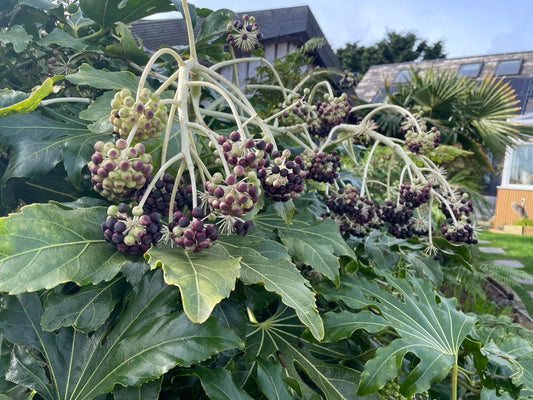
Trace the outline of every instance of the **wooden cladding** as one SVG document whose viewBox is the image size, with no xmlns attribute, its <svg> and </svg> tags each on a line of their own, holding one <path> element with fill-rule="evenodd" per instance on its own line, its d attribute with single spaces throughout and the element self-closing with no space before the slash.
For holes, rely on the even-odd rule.
<svg viewBox="0 0 533 400">
<path fill-rule="evenodd" d="M 521 205 L 522 199 L 525 199 L 525 207 L 527 214 L 530 219 L 533 219 L 533 190 L 498 188 L 497 191 L 497 195 L 493 228 L 503 228 L 503 225 L 513 223 L 521 218 L 511 205 L 513 201 Z"/>
</svg>

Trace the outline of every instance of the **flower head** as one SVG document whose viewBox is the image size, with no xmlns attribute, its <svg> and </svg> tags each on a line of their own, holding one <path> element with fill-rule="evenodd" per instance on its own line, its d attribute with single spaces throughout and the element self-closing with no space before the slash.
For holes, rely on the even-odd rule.
<svg viewBox="0 0 533 400">
<path fill-rule="evenodd" d="M 247 14 L 242 15 L 242 21 L 238 19 L 233 21 L 233 23 L 228 24 L 228 33 L 225 40 L 232 46 L 244 52 L 250 52 L 259 47 L 259 42 L 263 37 L 262 33 L 258 31 L 258 25 L 255 21 L 254 17 Z"/>
</svg>

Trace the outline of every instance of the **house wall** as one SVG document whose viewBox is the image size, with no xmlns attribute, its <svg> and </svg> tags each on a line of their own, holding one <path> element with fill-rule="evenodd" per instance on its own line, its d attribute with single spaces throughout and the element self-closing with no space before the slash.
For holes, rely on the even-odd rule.
<svg viewBox="0 0 533 400">
<path fill-rule="evenodd" d="M 526 211 L 529 218 L 533 218 L 533 190 L 513 189 L 499 187 L 497 190 L 497 195 L 493 228 L 502 228 L 506 224 L 511 224 L 521 218 L 519 216 L 514 210 L 511 205 L 512 202 L 516 202 L 520 205 L 523 198 L 526 201 L 525 206 Z"/>
</svg>

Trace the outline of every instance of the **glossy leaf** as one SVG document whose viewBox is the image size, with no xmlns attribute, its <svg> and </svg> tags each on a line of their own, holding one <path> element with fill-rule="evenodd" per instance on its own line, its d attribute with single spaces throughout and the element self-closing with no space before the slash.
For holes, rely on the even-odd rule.
<svg viewBox="0 0 533 400">
<path fill-rule="evenodd" d="M 2 177 L 4 184 L 8 179 L 16 177 L 31 177 L 45 174 L 62 161 L 66 171 L 74 186 L 78 187 L 81 179 L 81 171 L 87 163 L 94 152 L 94 143 L 99 140 L 109 141 L 109 135 L 97 135 L 87 129 L 86 124 L 72 117 L 52 112 L 56 119 L 46 117 L 36 112 L 22 115 L 14 115 L 0 119 L 0 140 L 11 147 L 10 160 L 7 168 Z"/>
<path fill-rule="evenodd" d="M 74 37 L 61 28 L 56 27 L 45 37 L 38 42 L 44 47 L 45 47 L 51 44 L 56 45 L 60 47 L 70 48 L 80 52 L 84 51 L 88 46 L 88 44 L 82 40 Z"/>
<path fill-rule="evenodd" d="M 125 71 L 117 72 L 112 72 L 96 69 L 88 64 L 83 64 L 80 68 L 78 72 L 66 76 L 66 79 L 72 83 L 78 85 L 86 85 L 100 89 L 116 89 L 120 90 L 126 88 L 136 92 L 139 78 L 130 72 Z"/>
<path fill-rule="evenodd" d="M 48 0 L 19 0 L 19 4 L 24 5 L 45 11 L 49 11 L 51 9 L 58 7 L 58 4 L 54 4 L 52 1 Z"/>
<path fill-rule="evenodd" d="M 54 91 L 54 83 L 59 80 L 63 78 L 62 76 L 56 76 L 52 78 L 47 78 L 41 85 L 34 89 L 30 95 L 25 99 L 7 107 L 0 108 L 0 117 L 4 117 L 9 115 L 26 113 L 34 110 L 38 106 L 40 101 Z"/>
<path fill-rule="evenodd" d="M 7 31 L 0 31 L 0 44 L 6 45 L 10 42 L 13 46 L 15 52 L 19 53 L 25 50 L 32 39 L 32 36 L 28 34 L 22 26 L 18 25 L 14 25 Z"/>
<path fill-rule="evenodd" d="M 283 366 L 279 362 L 263 360 L 264 359 L 257 359 L 257 382 L 262 392 L 268 400 L 293 400 L 293 396 L 289 392 L 283 378 L 285 375 Z"/>
<path fill-rule="evenodd" d="M 215 245 L 209 249 L 199 253 L 188 252 L 180 248 L 173 248 L 161 246 L 150 249 L 147 253 L 149 262 L 152 268 L 163 267 L 165 280 L 170 285 L 179 286 L 185 312 L 193 322 L 201 323 L 207 320 L 216 305 L 224 298 L 228 297 L 234 287 L 240 271 L 239 264 L 240 258 L 231 256 L 220 246 Z"/>
<path fill-rule="evenodd" d="M 231 372 L 223 368 L 210 369 L 203 367 L 195 367 L 191 372 L 199 377 L 202 385 L 209 399 L 214 400 L 253 400 L 243 389 L 236 385 L 231 376 Z"/>
<path fill-rule="evenodd" d="M 324 357 L 336 359 L 342 359 L 345 355 L 333 349 L 329 349 L 322 345 L 316 345 L 300 337 L 305 327 L 300 324 L 295 314 L 288 308 L 282 307 L 277 313 L 267 320 L 260 323 L 250 323 L 246 346 L 246 356 L 252 360 L 258 359 L 267 360 L 271 358 L 277 361 L 285 370 L 288 377 L 298 387 L 298 391 L 301 397 L 307 399 L 321 398 L 301 377 L 297 370 L 302 371 L 318 388 L 327 400 L 342 399 L 356 399 L 356 393 L 360 375 L 357 371 L 338 364 L 330 364 L 314 356 L 313 352 L 320 354 Z M 250 369 L 255 368 L 257 362 L 251 362 Z"/>
<path fill-rule="evenodd" d="M 79 4 L 84 16 L 89 17 L 103 28 L 109 28 L 116 22 L 120 21 L 124 23 L 129 23 L 153 14 L 171 11 L 175 11 L 175 9 L 168 0 L 129 0 L 125 2 L 122 0 L 108 0 L 103 3 L 99 0 L 80 0 Z"/>
<path fill-rule="evenodd" d="M 38 393 L 46 399 L 63 400 L 90 400 L 101 394 L 110 393 L 117 385 L 136 386 L 154 380 L 176 365 L 187 366 L 202 361 L 220 351 L 241 347 L 242 343 L 234 333 L 218 325 L 217 320 L 211 319 L 202 324 L 192 324 L 184 314 L 176 311 L 177 289 L 164 283 L 161 271 L 145 275 L 141 282 L 129 295 L 113 325 L 104 327 L 90 336 L 68 328 L 62 328 L 57 334 L 43 331 L 39 328 L 42 310 L 38 295 L 34 293 L 8 297 L 7 308 L 0 312 L 0 332 L 4 333 L 7 339 L 37 349 L 46 362 L 47 377 L 30 381 L 23 370 L 33 365 L 34 360 L 22 360 L 7 371 L 18 381 L 24 379 L 25 385 L 41 386 Z M 33 351 L 30 347 L 25 347 L 26 353 Z"/>
<path fill-rule="evenodd" d="M 137 43 L 132 34 L 128 26 L 121 22 L 117 22 L 116 32 L 120 38 L 119 44 L 106 46 L 103 54 L 116 57 L 122 57 L 132 61 L 140 65 L 145 65 L 149 58 L 147 54 L 144 52 L 141 40 L 138 46 Z"/>
<path fill-rule="evenodd" d="M 266 290 L 274 292 L 281 296 L 283 303 L 294 309 L 300 319 L 311 331 L 314 337 L 319 340 L 323 338 L 324 332 L 323 325 L 316 307 L 314 294 L 294 264 L 287 258 L 272 259 L 264 257 L 261 252 L 254 249 L 255 245 L 248 236 L 243 237 L 233 236 L 223 237 L 218 240 L 224 245 L 230 254 L 241 258 L 241 269 L 240 280 L 247 285 L 258 283 L 263 284 Z M 264 248 L 265 244 L 272 241 L 262 240 L 260 248 Z M 285 251 L 277 256 L 283 257 Z"/>
<path fill-rule="evenodd" d="M 111 281 L 95 285 L 82 286 L 75 294 L 65 294 L 59 291 L 52 292 L 46 297 L 45 308 L 41 322 L 42 330 L 51 331 L 56 330 L 63 326 L 71 326 L 80 331 L 88 333 L 101 327 L 105 322 L 120 299 L 120 295 L 124 292 L 124 280 L 119 277 Z"/>
<path fill-rule="evenodd" d="M 103 206 L 85 209 L 65 210 L 54 205 L 35 204 L 21 208 L 21 212 L 0 219 L 0 291 L 15 293 L 51 288 L 65 282 L 71 281 L 80 285 L 93 284 L 112 279 L 118 272 L 122 264 L 129 260 L 103 239 L 99 221 L 106 219 L 106 210 Z"/>
<path fill-rule="evenodd" d="M 474 325 L 475 318 L 464 314 L 455 309 L 455 301 L 437 295 L 429 281 L 424 281 L 414 278 L 409 279 L 413 286 L 411 289 L 407 280 L 388 277 L 387 282 L 393 286 L 396 296 L 382 289 L 376 284 L 363 279 L 347 277 L 343 280 L 340 290 L 336 288 L 324 289 L 323 293 L 329 301 L 341 301 L 351 308 L 358 309 L 371 306 L 381 310 L 381 317 L 370 317 L 369 313 L 357 314 L 345 311 L 334 318 L 325 319 L 327 336 L 340 337 L 349 337 L 354 330 L 364 328 L 367 322 L 370 331 L 375 331 L 387 326 L 393 327 L 400 337 L 384 347 L 377 348 L 376 356 L 367 362 L 362 375 L 358 393 L 363 395 L 373 393 L 397 376 L 402 359 L 409 352 L 414 354 L 421 360 L 401 384 L 401 391 L 406 395 L 423 392 L 429 388 L 432 383 L 444 379 L 457 359 L 460 346 Z M 344 319 L 344 324 L 340 324 L 338 319 Z"/>
<path fill-rule="evenodd" d="M 113 400 L 131 400 L 135 399 L 142 400 L 159 400 L 159 393 L 161 389 L 161 380 L 155 380 L 146 383 L 140 386 L 130 387 L 118 387 L 118 389 L 113 392 Z"/>
</svg>

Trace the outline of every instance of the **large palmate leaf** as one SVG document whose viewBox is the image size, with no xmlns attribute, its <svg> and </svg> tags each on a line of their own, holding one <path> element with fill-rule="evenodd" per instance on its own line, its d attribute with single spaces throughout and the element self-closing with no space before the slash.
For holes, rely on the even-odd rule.
<svg viewBox="0 0 533 400">
<path fill-rule="evenodd" d="M 286 230 L 280 229 L 278 233 L 289 254 L 296 260 L 305 264 L 309 265 L 322 274 L 338 284 L 339 277 L 339 263 L 338 256 L 344 255 L 355 258 L 354 252 L 346 243 L 340 234 L 338 227 L 334 221 L 330 219 L 319 221 L 309 211 L 305 211 L 293 217 L 290 224 Z M 268 229 L 275 229 L 285 226 L 285 222 L 276 214 L 271 211 L 266 213 L 258 215 L 255 219 L 258 225 Z"/>
<path fill-rule="evenodd" d="M 140 386 L 132 387 L 120 387 L 113 392 L 113 400 L 131 400 L 135 399 L 142 400 L 159 400 L 159 393 L 161 389 L 161 380 L 155 380 L 146 383 Z"/>
<path fill-rule="evenodd" d="M 13 46 L 15 52 L 19 53 L 26 49 L 29 43 L 32 39 L 32 36 L 28 34 L 22 26 L 18 25 L 14 25 L 7 31 L 0 31 L 0 44 L 6 45 L 10 42 Z"/>
<path fill-rule="evenodd" d="M 378 331 L 387 326 L 393 327 L 400 337 L 384 347 L 378 349 L 375 357 L 366 363 L 362 376 L 358 392 L 362 394 L 368 394 L 376 391 L 398 375 L 402 359 L 409 352 L 413 353 L 421 360 L 401 384 L 401 391 L 407 395 L 423 392 L 429 388 L 431 383 L 444 379 L 456 361 L 461 344 L 474 325 L 475 319 L 456 310 L 454 301 L 440 296 L 436 294 L 431 283 L 414 278 L 410 279 L 412 289 L 407 280 L 387 278 L 388 283 L 393 287 L 394 295 L 372 282 L 347 276 L 343 280 L 340 288 L 323 289 L 324 296 L 331 301 L 342 300 L 349 308 L 360 309 L 371 306 L 379 309 L 382 313 L 378 315 L 369 312 L 357 313 L 345 311 L 335 314 L 329 313 L 325 315 L 324 321 L 326 332 L 326 337 L 335 340 L 341 337 L 349 337 L 356 329 L 366 329 L 372 332 Z"/>
<path fill-rule="evenodd" d="M 328 363 L 313 355 L 313 353 L 337 360 L 342 359 L 346 356 L 340 351 L 306 341 L 301 335 L 305 328 L 290 308 L 282 307 L 277 313 L 267 320 L 259 323 L 250 323 L 246 344 L 246 357 L 250 360 L 265 360 L 274 359 L 278 361 L 286 371 L 291 383 L 292 388 L 296 390 L 301 398 L 310 399 L 319 399 L 323 398 L 300 377 L 299 370 L 303 372 L 318 388 L 327 400 L 339 399 L 355 399 L 362 398 L 356 396 L 357 386 L 360 376 L 359 372 L 341 365 Z M 281 388 L 277 389 L 281 392 L 289 391 L 286 380 Z M 253 361 L 249 366 L 250 371 L 256 367 L 257 361 Z M 247 377 L 251 372 L 246 372 Z"/>
<path fill-rule="evenodd" d="M 154 268 L 162 266 L 167 284 L 179 286 L 185 312 L 193 322 L 202 323 L 210 316 L 213 309 L 222 299 L 228 297 L 235 285 L 236 280 L 239 276 L 239 264 L 240 258 L 231 256 L 220 246 L 215 245 L 208 250 L 198 253 L 187 252 L 180 248 L 174 248 L 159 246 L 148 251 L 149 264 Z"/>
<path fill-rule="evenodd" d="M 78 72 L 66 76 L 66 79 L 72 83 L 78 85 L 86 85 L 100 89 L 116 89 L 120 90 L 126 88 L 136 92 L 139 79 L 133 73 L 125 71 L 117 72 L 111 72 L 97 69 L 88 64 L 82 64 Z"/>
<path fill-rule="evenodd" d="M 65 294 L 60 290 L 55 290 L 48 294 L 45 303 L 45 310 L 41 322 L 42 330 L 51 331 L 56 330 L 63 326 L 71 326 L 83 332 L 91 332 L 101 327 L 105 322 L 120 299 L 120 297 L 124 290 L 124 280 L 119 276 L 109 282 L 105 282 L 98 285 L 92 285 L 84 286 L 72 294 Z"/>
<path fill-rule="evenodd" d="M 89 17 L 103 28 L 107 28 L 113 26 L 115 22 L 120 21 L 124 23 L 129 23 L 156 13 L 172 11 L 176 10 L 168 0 L 107 0 L 103 2 L 100 0 L 80 0 L 79 4 L 84 16 Z"/>
<path fill-rule="evenodd" d="M 41 85 L 33 89 L 32 93 L 28 97 L 23 100 L 17 102 L 6 107 L 0 108 L 0 117 L 8 116 L 9 115 L 26 113 L 34 110 L 38 106 L 40 101 L 54 91 L 54 83 L 59 80 L 63 78 L 62 76 L 55 76 L 46 79 Z"/>
<path fill-rule="evenodd" d="M 155 379 L 176 365 L 187 366 L 202 361 L 220 351 L 242 347 L 242 342 L 234 333 L 218 324 L 217 320 L 211 318 L 203 324 L 192 324 L 183 312 L 176 312 L 177 288 L 165 284 L 162 278 L 162 270 L 146 273 L 140 284 L 131 291 L 115 321 L 109 326 L 102 328 L 90 336 L 68 328 L 62 328 L 56 333 L 42 331 L 39 326 L 42 314 L 41 303 L 37 294 L 23 294 L 5 299 L 6 307 L 0 311 L 0 330 L 9 341 L 18 343 L 26 347 L 15 346 L 7 374 L 10 380 L 36 390 L 46 400 L 89 400 L 113 390 L 117 385 L 136 386 Z"/>
<path fill-rule="evenodd" d="M 241 258 L 240 264 L 241 268 L 240 280 L 247 285 L 259 283 L 264 285 L 265 289 L 279 294 L 283 303 L 294 309 L 302 322 L 308 326 L 314 337 L 319 340 L 323 338 L 324 332 L 323 325 L 316 307 L 314 294 L 296 266 L 291 262 L 285 249 L 277 243 L 263 237 L 256 231 L 257 236 L 250 234 L 243 237 L 234 235 L 218 239 L 226 248 L 230 254 Z"/>
<path fill-rule="evenodd" d="M 45 37 L 38 42 L 44 47 L 52 44 L 56 45 L 60 47 L 65 47 L 74 49 L 79 52 L 83 51 L 88 48 L 88 43 L 79 38 L 75 38 L 64 30 L 56 27 Z"/>
<path fill-rule="evenodd" d="M 111 279 L 119 272 L 121 265 L 129 259 L 104 240 L 99 221 L 106 219 L 106 209 L 102 207 L 84 208 L 68 210 L 49 204 L 35 204 L 21 208 L 21 212 L 0 219 L 0 291 L 15 293 L 51 288 L 65 282 L 72 281 L 79 285 L 94 284 Z"/>
<path fill-rule="evenodd" d="M 79 187 L 82 168 L 86 165 L 94 151 L 94 143 L 99 140 L 108 141 L 109 135 L 95 134 L 87 129 L 87 124 L 75 118 L 52 112 L 56 119 L 46 117 L 36 112 L 32 112 L 21 115 L 14 115 L 0 119 L 0 140 L 11 148 L 9 164 L 2 178 L 4 184 L 9 178 L 20 177 L 31 177 L 45 174 L 61 161 L 73 185 Z"/>
<path fill-rule="evenodd" d="M 210 369 L 203 367 L 195 367 L 191 372 L 199 377 L 207 396 L 212 400 L 253 400 L 243 389 L 236 385 L 231 376 L 231 372 L 223 368 Z"/>
</svg>

